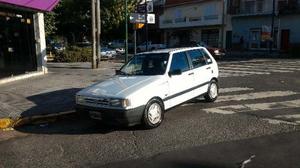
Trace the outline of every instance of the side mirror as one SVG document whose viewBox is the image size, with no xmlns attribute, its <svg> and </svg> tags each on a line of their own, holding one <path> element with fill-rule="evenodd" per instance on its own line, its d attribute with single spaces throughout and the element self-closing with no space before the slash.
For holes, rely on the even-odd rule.
<svg viewBox="0 0 300 168">
<path fill-rule="evenodd" d="M 209 64 L 213 62 L 212 61 L 211 59 L 207 59 L 207 63 Z"/>
<path fill-rule="evenodd" d="M 179 69 L 175 69 L 175 70 L 169 72 L 169 76 L 177 75 L 181 75 L 182 73 L 183 72 Z"/>
</svg>

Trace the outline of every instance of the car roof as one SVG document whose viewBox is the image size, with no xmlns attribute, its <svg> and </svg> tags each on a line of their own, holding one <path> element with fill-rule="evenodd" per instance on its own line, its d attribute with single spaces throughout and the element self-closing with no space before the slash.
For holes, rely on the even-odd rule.
<svg viewBox="0 0 300 168">
<path fill-rule="evenodd" d="M 174 48 L 160 49 L 147 52 L 143 52 L 136 55 L 145 54 L 152 54 L 167 53 L 173 53 L 171 54 L 179 52 L 186 51 L 194 49 L 202 49 L 205 47 L 184 47 L 180 48 Z"/>
</svg>

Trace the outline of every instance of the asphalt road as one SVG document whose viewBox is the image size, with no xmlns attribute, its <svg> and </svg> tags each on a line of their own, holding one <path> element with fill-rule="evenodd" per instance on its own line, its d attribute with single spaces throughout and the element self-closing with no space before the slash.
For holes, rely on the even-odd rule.
<svg viewBox="0 0 300 168">
<path fill-rule="evenodd" d="M 109 127 L 83 116 L 70 115 L 48 123 L 28 125 L 13 131 L 0 133 L 0 167 L 240 167 L 240 163 L 255 155 L 251 162 L 244 167 L 300 167 L 299 135 L 300 127 L 300 60 L 287 60 L 265 59 L 267 60 L 225 61 L 220 63 L 221 76 L 220 80 L 221 92 L 216 103 L 206 103 L 200 98 L 186 103 L 167 112 L 163 124 L 158 128 L 151 130 L 144 130 L 139 126 L 128 128 Z"/>
</svg>

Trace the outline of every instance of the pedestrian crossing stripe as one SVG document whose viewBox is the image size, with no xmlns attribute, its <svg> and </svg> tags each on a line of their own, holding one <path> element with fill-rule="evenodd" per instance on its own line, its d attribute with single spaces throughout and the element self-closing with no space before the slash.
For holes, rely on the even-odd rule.
<svg viewBox="0 0 300 168">
<path fill-rule="evenodd" d="M 291 91 L 267 91 L 265 92 L 258 92 L 243 94 L 236 95 L 232 95 L 220 96 L 217 100 L 216 102 L 220 102 L 235 101 L 251 100 L 267 98 L 276 97 L 281 97 L 295 95 L 298 93 Z"/>
<path fill-rule="evenodd" d="M 229 66 L 227 67 L 222 67 L 218 68 L 222 71 L 225 70 L 243 70 L 257 72 L 255 71 L 266 72 L 273 72 L 286 73 L 290 73 L 294 71 L 288 70 L 279 70 L 271 69 L 267 68 L 263 69 L 254 68 L 249 66 L 245 67 L 241 66 L 242 67 L 233 66 Z"/>
<path fill-rule="evenodd" d="M 298 100 L 285 101 L 281 102 L 263 103 L 245 104 L 241 105 L 237 105 L 221 106 L 220 107 L 203 109 L 205 112 L 210 113 L 215 113 L 229 115 L 227 114 L 232 114 L 250 112 L 261 111 L 270 110 L 274 110 L 292 108 L 300 108 L 300 99 L 296 99 Z"/>
<path fill-rule="evenodd" d="M 254 90 L 254 88 L 242 87 L 234 87 L 230 88 L 220 88 L 219 91 L 221 93 L 228 93 L 242 91 L 250 91 Z"/>
</svg>

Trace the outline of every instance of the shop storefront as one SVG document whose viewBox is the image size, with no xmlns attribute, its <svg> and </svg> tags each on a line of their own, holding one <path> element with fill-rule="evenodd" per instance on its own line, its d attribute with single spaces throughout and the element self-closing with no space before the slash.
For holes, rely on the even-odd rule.
<svg viewBox="0 0 300 168">
<path fill-rule="evenodd" d="M 37 71 L 37 61 L 34 38 L 33 13 L 27 12 L 17 11 L 0 8 L 0 69 L 0 78 L 3 78 L 23 74 L 28 72 Z"/>
<path fill-rule="evenodd" d="M 46 62 L 46 47 L 44 25 L 44 19 L 43 12 L 50 11 L 58 2 L 58 0 L 45 0 L 42 2 L 39 0 L 32 0 L 29 4 L 28 0 L 0 0 L 0 82 L 5 79 L 14 77 L 22 75 L 26 75 L 36 73 L 47 73 Z"/>
</svg>

